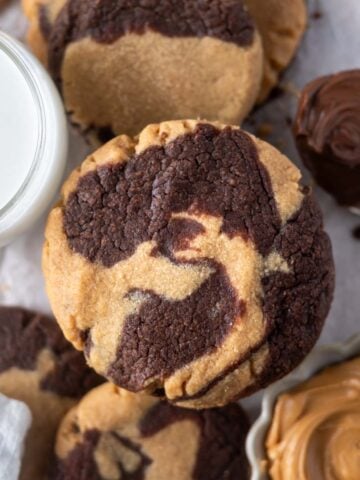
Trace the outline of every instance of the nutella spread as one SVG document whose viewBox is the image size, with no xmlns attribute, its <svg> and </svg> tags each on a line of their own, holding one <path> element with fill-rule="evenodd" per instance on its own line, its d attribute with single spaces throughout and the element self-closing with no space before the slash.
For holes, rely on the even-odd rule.
<svg viewBox="0 0 360 480">
<path fill-rule="evenodd" d="M 294 126 L 294 133 L 299 152 L 304 162 L 321 186 L 335 197 L 340 204 L 349 205 L 357 205 L 360 201 L 360 69 L 358 69 L 318 78 L 306 86 L 301 95 L 297 115 Z"/>
</svg>

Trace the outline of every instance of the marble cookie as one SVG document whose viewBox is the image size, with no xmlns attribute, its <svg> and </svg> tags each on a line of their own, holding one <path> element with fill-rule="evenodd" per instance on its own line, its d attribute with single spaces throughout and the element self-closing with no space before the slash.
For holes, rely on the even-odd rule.
<svg viewBox="0 0 360 480">
<path fill-rule="evenodd" d="M 139 394 L 133 394 L 109 384 L 104 384 L 88 394 L 67 415 L 61 425 L 57 436 L 56 449 L 57 460 L 51 480 L 138 480 L 249 480 L 249 467 L 245 452 L 245 441 L 249 425 L 248 419 L 240 406 L 234 403 L 222 409 L 214 409 L 199 411 L 179 408 L 159 399 Z"/>
<path fill-rule="evenodd" d="M 264 387 L 296 367 L 313 346 L 321 331 L 333 294 L 334 270 L 330 241 L 323 229 L 322 216 L 310 190 L 300 184 L 300 173 L 292 163 L 271 146 L 235 127 L 190 120 L 166 122 L 148 127 L 135 139 L 125 136 L 116 138 L 91 155 L 66 181 L 60 201 L 51 212 L 47 223 L 43 262 L 47 289 L 54 313 L 67 338 L 78 348 L 83 350 L 90 365 L 117 385 L 135 392 L 146 391 L 163 395 L 178 405 L 201 408 L 223 405 Z"/>
<path fill-rule="evenodd" d="M 134 135 L 148 124 L 168 119 L 200 117 L 236 124 L 241 122 L 253 106 L 259 91 L 263 66 L 262 44 L 253 21 L 242 0 L 204 0 L 198 3 L 191 0 L 59 0 L 23 0 L 24 9 L 30 20 L 29 43 L 33 50 L 47 65 L 61 92 L 72 122 L 85 133 L 103 142 L 120 133 Z"/>
<path fill-rule="evenodd" d="M 86 392 L 104 381 L 87 366 L 81 353 L 76 351 L 64 338 L 61 331 L 54 320 L 43 315 L 20 308 L 0 306 L 0 393 L 12 398 L 25 402 L 30 408 L 32 415 L 32 424 L 26 438 L 25 448 L 21 471 L 20 480 L 45 480 L 52 460 L 55 435 L 59 424 L 63 417 Z"/>
</svg>

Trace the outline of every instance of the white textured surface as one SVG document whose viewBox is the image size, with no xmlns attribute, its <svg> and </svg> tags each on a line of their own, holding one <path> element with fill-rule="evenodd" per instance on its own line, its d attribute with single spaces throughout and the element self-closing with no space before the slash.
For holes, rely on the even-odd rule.
<svg viewBox="0 0 360 480">
<path fill-rule="evenodd" d="M 17 480 L 19 474 L 23 449 L 24 440 L 31 423 L 31 413 L 27 406 L 22 402 L 11 400 L 0 394 L 0 480 Z"/>
<path fill-rule="evenodd" d="M 360 0 L 309 0 L 309 27 L 298 55 L 287 73 L 283 83 L 290 81 L 297 88 L 301 88 L 306 82 L 319 75 L 336 71 L 343 68 L 360 67 Z M 360 301 L 360 241 L 353 240 L 351 230 L 360 223 L 360 218 L 337 206 L 329 196 L 321 191 L 317 191 L 320 202 L 324 212 L 326 228 L 332 238 L 337 271 L 337 283 L 334 304 L 320 340 L 321 343 L 343 340 L 360 331 L 359 321 Z M 46 298 L 40 264 L 44 219 L 28 233 L 5 249 L 0 260 L 0 303 L 17 304 L 49 312 L 49 306 Z M 254 116 L 259 122 L 268 122 L 274 124 L 274 130 L 268 140 L 276 145 L 300 166 L 286 118 L 293 116 L 297 98 L 292 94 L 287 94 L 269 103 Z M 19 38 L 23 38 L 26 26 L 16 1 L 9 1 L 8 6 L 0 10 L 0 28 L 8 31 Z M 68 171 L 83 160 L 88 149 L 82 140 L 74 134 L 71 141 Z M 245 403 L 256 413 L 260 395 Z M 322 12 L 321 18 L 315 19 L 310 16 L 316 11 Z"/>
</svg>

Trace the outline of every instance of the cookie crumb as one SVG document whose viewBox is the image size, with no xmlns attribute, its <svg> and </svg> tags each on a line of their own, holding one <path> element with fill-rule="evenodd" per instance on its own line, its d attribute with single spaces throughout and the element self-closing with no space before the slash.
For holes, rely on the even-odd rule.
<svg viewBox="0 0 360 480">
<path fill-rule="evenodd" d="M 264 139 L 270 136 L 273 131 L 273 125 L 269 123 L 265 122 L 263 122 L 257 127 L 256 132 L 256 136 L 257 136 L 262 139 Z"/>
<path fill-rule="evenodd" d="M 271 102 L 280 98 L 284 95 L 285 91 L 282 84 L 278 84 L 271 90 L 270 95 L 269 94 L 267 101 L 266 99 L 266 104 Z"/>
<path fill-rule="evenodd" d="M 286 124 L 288 127 L 292 127 L 293 123 L 293 119 L 289 116 L 286 116 L 285 119 Z"/>
<path fill-rule="evenodd" d="M 284 91 L 284 93 L 289 94 L 298 98 L 300 97 L 301 92 L 299 88 L 296 85 L 289 81 L 281 85 Z"/>
<path fill-rule="evenodd" d="M 323 17 L 323 13 L 319 10 L 315 10 L 311 15 L 311 18 L 315 20 L 318 20 L 322 18 Z"/>
<path fill-rule="evenodd" d="M 359 225 L 353 229 L 352 234 L 354 239 L 359 240 L 360 240 L 360 225 Z"/>
</svg>

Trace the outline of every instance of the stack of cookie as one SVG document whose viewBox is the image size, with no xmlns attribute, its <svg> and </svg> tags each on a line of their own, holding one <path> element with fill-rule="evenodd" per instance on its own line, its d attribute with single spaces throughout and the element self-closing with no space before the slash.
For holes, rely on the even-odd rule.
<svg viewBox="0 0 360 480">
<path fill-rule="evenodd" d="M 29 359 L 10 358 L 1 370 L 33 380 L 36 396 L 52 395 L 61 402 L 61 414 L 51 417 L 51 440 L 63 414 L 55 445 L 48 439 L 42 474 L 58 480 L 167 479 L 181 480 L 246 479 L 250 474 L 243 446 L 249 423 L 240 406 L 232 403 L 268 385 L 294 369 L 315 345 L 331 303 L 334 285 L 334 269 L 330 241 L 323 229 L 322 216 L 310 189 L 302 184 L 299 170 L 277 150 L 237 127 L 256 103 L 265 100 L 294 53 L 305 27 L 304 1 L 248 0 L 24 0 L 24 8 L 30 20 L 29 43 L 48 68 L 61 92 L 72 123 L 94 141 L 113 138 L 87 158 L 69 177 L 47 222 L 43 260 L 46 287 L 54 315 L 68 341 L 83 352 L 89 367 L 78 364 L 80 355 L 61 339 L 62 347 L 52 342 L 45 318 L 14 310 L 2 314 L 18 316 L 18 332 L 9 333 L 8 345 L 39 328 L 43 332 Z M 84 393 L 103 379 L 109 382 L 86 394 L 75 406 L 77 392 L 67 389 L 69 374 Z M 55 374 L 64 382 L 60 397 L 52 378 Z M 10 390 L 7 395 L 28 400 Z M 209 120 L 181 120 L 201 117 Z"/>
</svg>

